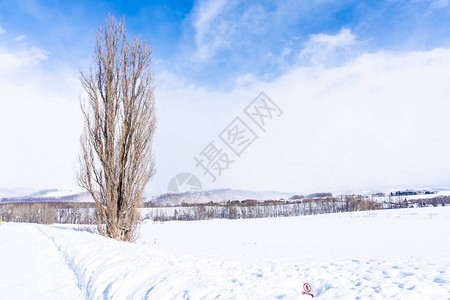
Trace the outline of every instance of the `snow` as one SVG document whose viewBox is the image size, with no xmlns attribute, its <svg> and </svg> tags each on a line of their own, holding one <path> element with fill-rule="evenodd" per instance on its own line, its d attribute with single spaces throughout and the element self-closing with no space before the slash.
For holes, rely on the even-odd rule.
<svg viewBox="0 0 450 300">
<path fill-rule="evenodd" d="M 82 192 L 75 190 L 65 190 L 52 189 L 48 190 L 43 190 L 29 194 L 24 194 L 26 193 L 19 194 L 19 192 L 6 194 L 0 194 L 0 203 L 4 203 L 27 202 L 27 203 L 34 202 L 93 202 L 92 197 L 86 192 Z"/>
<path fill-rule="evenodd" d="M 450 191 L 448 190 L 445 190 L 441 191 L 436 191 L 432 194 L 423 194 L 413 195 L 393 196 L 389 196 L 389 193 L 386 193 L 386 196 L 376 196 L 372 198 L 373 200 L 381 202 L 385 201 L 386 202 L 394 202 L 406 200 L 411 200 L 430 199 L 442 196 L 450 196 Z"/>
<path fill-rule="evenodd" d="M 30 194 L 35 192 L 35 190 L 34 189 L 26 188 L 0 188 L 0 198 L 7 197 L 23 197 Z"/>
<path fill-rule="evenodd" d="M 43 191 L 39 193 L 32 195 L 30 196 L 34 196 L 36 198 L 44 198 L 53 197 L 57 198 L 61 197 L 72 196 L 77 194 L 79 193 L 74 192 L 71 190 L 59 190 L 55 189 L 53 190 Z"/>
<path fill-rule="evenodd" d="M 0 294 L 7 299 L 126 299 L 254 299 L 310 299 L 301 294 L 303 282 L 309 282 L 315 298 L 321 299 L 450 299 L 450 207 L 430 207 L 332 214 L 271 219 L 217 220 L 184 222 L 146 223 L 141 226 L 141 238 L 134 244 L 119 242 L 86 232 L 77 231 L 66 226 L 4 223 L 0 226 L 0 265 L 4 271 L 0 285 Z"/>
<path fill-rule="evenodd" d="M 5 299 L 83 299 L 80 289 L 77 287 L 74 274 L 65 264 L 65 260 L 51 241 L 43 236 L 38 226 L 29 224 L 11 224 L 3 222 L 0 225 L 0 268 L 1 272 L 0 279 L 0 298 Z"/>
<path fill-rule="evenodd" d="M 183 202 L 188 203 L 194 203 L 223 202 L 237 200 L 241 201 L 244 200 L 259 200 L 257 201 L 272 200 L 287 199 L 293 196 L 295 194 L 291 193 L 272 191 L 256 191 L 233 189 L 215 189 L 213 190 L 209 190 L 198 192 L 194 192 L 174 193 L 159 195 L 152 197 L 152 202 L 162 205 L 177 205 Z"/>
</svg>

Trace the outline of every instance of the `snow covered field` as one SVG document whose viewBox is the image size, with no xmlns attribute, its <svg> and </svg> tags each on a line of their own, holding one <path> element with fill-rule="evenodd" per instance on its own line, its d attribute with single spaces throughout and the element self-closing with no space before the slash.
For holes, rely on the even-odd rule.
<svg viewBox="0 0 450 300">
<path fill-rule="evenodd" d="M 271 219 L 219 220 L 185 222 L 149 223 L 143 224 L 140 238 L 136 244 L 121 243 L 86 232 L 79 232 L 66 227 L 8 223 L 0 225 L 0 265 L 2 272 L 0 283 L 0 299 L 196 299 L 310 299 L 308 295 L 302 295 L 302 284 L 308 281 L 317 299 L 450 299 L 450 207 L 437 207 L 359 212 Z"/>
</svg>

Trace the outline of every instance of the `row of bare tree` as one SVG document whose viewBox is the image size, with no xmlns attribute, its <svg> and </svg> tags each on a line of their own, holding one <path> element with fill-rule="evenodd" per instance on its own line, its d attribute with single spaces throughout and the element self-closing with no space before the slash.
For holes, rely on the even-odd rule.
<svg viewBox="0 0 450 300">
<path fill-rule="evenodd" d="M 68 202 L 64 203 L 46 202 L 33 202 L 31 203 L 14 203 L 0 204 L 0 219 L 7 222 L 22 222 L 44 224 L 51 224 L 55 223 L 66 224 L 96 224 L 95 212 L 93 203 L 72 203 Z"/>
<path fill-rule="evenodd" d="M 399 200 L 395 202 L 383 202 L 375 201 L 365 196 L 355 195 L 348 196 L 317 198 L 289 201 L 277 201 L 273 200 L 260 202 L 254 200 L 236 201 L 231 201 L 220 203 L 190 204 L 183 204 L 179 206 L 165 207 L 152 206 L 149 202 L 145 214 L 145 218 L 157 221 L 182 220 L 226 219 L 279 217 L 283 217 L 318 214 L 386 209 L 406 208 L 414 206 L 417 207 L 450 205 L 450 196 L 441 196 L 428 199 L 403 200 Z"/>
<path fill-rule="evenodd" d="M 399 208 L 450 205 L 450 196 L 440 196 L 427 199 L 401 200 L 394 202 L 377 202 L 363 196 L 344 196 L 340 197 L 332 197 L 284 201 L 273 200 L 261 202 L 255 200 L 235 201 L 229 201 L 220 203 L 184 204 L 178 206 L 164 207 L 155 206 L 147 202 L 144 208 L 138 208 L 140 216 L 155 221 L 186 220 L 225 219 L 237 219 L 297 216 L 330 213 Z M 26 222 L 44 224 L 58 223 L 63 224 L 97 224 L 96 212 L 94 203 L 52 202 L 41 202 L 39 203 L 7 203 L 0 204 L 0 219 L 10 222 Z"/>
<path fill-rule="evenodd" d="M 176 207 L 158 207 L 148 208 L 146 214 L 146 218 L 156 221 L 181 220 L 192 220 L 215 219 L 217 218 L 226 219 L 278 217 L 284 217 L 317 214 L 382 209 L 383 207 L 381 203 L 370 200 L 362 196 L 346 196 L 348 197 L 338 198 L 332 197 L 307 199 L 295 201 L 270 201 L 258 202 L 254 200 L 238 201 L 230 201 L 223 203 L 190 204 L 186 204 Z"/>
</svg>

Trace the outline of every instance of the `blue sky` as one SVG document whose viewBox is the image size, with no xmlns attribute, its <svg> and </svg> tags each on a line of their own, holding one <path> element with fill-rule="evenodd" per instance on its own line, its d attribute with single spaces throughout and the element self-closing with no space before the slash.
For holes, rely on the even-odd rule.
<svg viewBox="0 0 450 300">
<path fill-rule="evenodd" d="M 48 51 L 50 60 L 80 68 L 85 67 L 92 52 L 95 30 L 101 25 L 108 14 L 125 17 L 130 35 L 141 34 L 153 44 L 155 69 L 172 72 L 192 83 L 218 88 L 230 88 L 239 75 L 249 73 L 259 78 L 272 79 L 282 73 L 286 67 L 308 63 L 307 59 L 299 59 L 297 55 L 305 45 L 310 35 L 321 33 L 333 35 L 346 27 L 359 38 L 358 46 L 353 52 L 388 50 L 396 51 L 429 49 L 448 46 L 450 33 L 450 10 L 446 1 L 242 1 L 0 1 L 0 25 L 8 30 L 2 39 L 12 39 L 25 35 L 22 41 Z M 347 54 L 329 63 L 342 64 Z"/>
<path fill-rule="evenodd" d="M 124 16 L 130 37 L 140 34 L 152 44 L 158 126 L 155 138 L 155 154 L 158 171 L 150 185 L 150 193 L 165 192 L 171 177 L 182 172 L 192 172 L 201 179 L 205 189 L 231 187 L 245 189 L 300 192 L 376 190 L 383 188 L 408 188 L 428 186 L 450 186 L 450 119 L 450 5 L 448 0 L 386 1 L 247 1 L 233 0 L 168 2 L 164 1 L 0 1 L 0 139 L 5 146 L 0 147 L 0 187 L 75 188 L 74 176 L 82 122 L 79 102 L 83 97 L 79 81 L 79 71 L 88 68 L 93 52 L 96 29 L 103 24 L 107 15 Z M 218 139 L 218 135 L 237 116 L 244 118 L 243 110 L 262 90 L 284 110 L 284 116 L 258 138 L 221 179 L 211 183 L 195 165 L 193 158 L 210 142 Z"/>
</svg>

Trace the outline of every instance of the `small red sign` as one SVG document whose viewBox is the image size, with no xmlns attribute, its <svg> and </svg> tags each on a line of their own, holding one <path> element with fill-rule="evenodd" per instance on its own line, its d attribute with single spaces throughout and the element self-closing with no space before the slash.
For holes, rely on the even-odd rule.
<svg viewBox="0 0 450 300">
<path fill-rule="evenodd" d="M 303 296 L 304 295 L 310 295 L 313 299 L 314 297 L 314 296 L 311 292 L 310 294 L 311 290 L 311 286 L 307 283 L 305 283 L 303 285 L 303 289 L 305 291 L 302 291 Z"/>
</svg>

